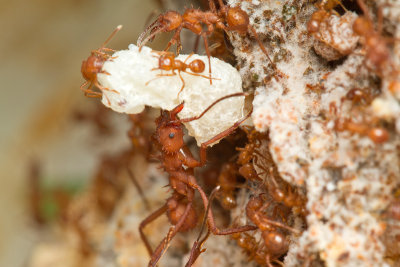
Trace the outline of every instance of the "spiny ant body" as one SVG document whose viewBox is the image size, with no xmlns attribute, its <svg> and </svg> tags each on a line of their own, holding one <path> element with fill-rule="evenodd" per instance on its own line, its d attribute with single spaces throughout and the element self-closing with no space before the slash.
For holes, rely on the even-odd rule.
<svg viewBox="0 0 400 267">
<path fill-rule="evenodd" d="M 222 0 L 219 0 L 219 10 L 217 10 L 213 1 L 209 0 L 210 11 L 203 11 L 196 9 L 187 9 L 182 16 L 180 13 L 173 11 L 168 11 L 160 15 L 157 20 L 152 23 L 138 38 L 137 44 L 140 48 L 155 37 L 158 33 L 174 31 L 174 35 L 168 44 L 165 50 L 167 51 L 172 45 L 176 44 L 178 55 L 181 48 L 180 34 L 183 28 L 185 28 L 202 37 L 204 41 L 205 48 L 209 63 L 209 75 L 211 79 L 210 51 L 207 39 L 216 29 L 221 29 L 227 32 L 233 31 L 245 36 L 250 31 L 251 31 L 263 52 L 267 57 L 274 68 L 276 68 L 269 56 L 264 46 L 260 40 L 254 28 L 249 23 L 249 15 L 239 7 L 231 7 L 224 4 Z M 208 29 L 206 30 L 203 29 L 203 24 Z M 210 78 L 210 84 L 213 82 Z"/>
<path fill-rule="evenodd" d="M 236 93 L 219 99 L 202 112 L 199 116 L 183 119 L 178 119 L 177 115 L 183 108 L 183 103 L 174 108 L 172 111 L 162 111 L 161 115 L 156 121 L 157 128 L 155 136 L 160 152 L 159 158 L 164 169 L 169 175 L 169 184 L 173 191 L 173 195 L 167 201 L 167 203 L 147 217 L 139 226 L 140 235 L 147 249 L 151 256 L 149 266 L 155 266 L 160 258 L 168 247 L 171 240 L 178 232 L 186 231 L 195 227 L 197 222 L 197 214 L 193 207 L 194 194 L 196 190 L 200 193 L 206 213 L 206 220 L 209 231 L 217 235 L 226 235 L 255 229 L 255 226 L 245 226 L 229 229 L 221 230 L 216 227 L 211 208 L 209 208 L 209 201 L 204 191 L 197 183 L 194 173 L 194 168 L 199 167 L 204 165 L 206 161 L 206 150 L 209 145 L 233 132 L 242 122 L 250 116 L 250 113 L 231 127 L 212 138 L 208 141 L 201 144 L 200 151 L 200 160 L 195 159 L 186 145 L 183 140 L 183 123 L 193 121 L 200 118 L 213 106 L 226 98 L 245 95 L 242 93 Z M 143 231 L 144 227 L 160 216 L 166 212 L 170 221 L 173 225 L 166 236 L 154 251 L 152 249 Z M 199 251 L 197 243 L 191 253 L 197 254 L 190 258 L 197 258 Z"/>
<path fill-rule="evenodd" d="M 84 92 L 86 97 L 102 97 L 102 91 L 106 90 L 111 91 L 117 93 L 116 91 L 104 87 L 99 84 L 97 78 L 97 74 L 101 73 L 108 74 L 108 73 L 102 70 L 105 61 L 111 58 L 111 56 L 105 52 L 115 52 L 114 50 L 104 47 L 112 38 L 122 27 L 120 24 L 112 33 L 102 45 L 100 48 L 91 51 L 91 55 L 87 59 L 82 62 L 81 68 L 81 72 L 86 81 L 81 85 L 80 89 Z M 101 92 L 96 92 L 91 89 L 94 85 L 95 86 L 100 89 Z M 87 89 L 85 87 L 88 85 Z M 108 102 L 110 103 L 108 99 L 107 97 Z"/>
</svg>

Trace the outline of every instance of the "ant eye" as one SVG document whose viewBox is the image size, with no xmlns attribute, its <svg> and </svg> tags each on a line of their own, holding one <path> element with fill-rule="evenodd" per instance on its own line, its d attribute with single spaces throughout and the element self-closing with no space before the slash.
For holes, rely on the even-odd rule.
<svg viewBox="0 0 400 267">
<path fill-rule="evenodd" d="M 169 136 L 169 138 L 172 138 L 170 139 L 174 138 L 175 133 L 174 135 L 174 133 L 170 133 Z"/>
</svg>

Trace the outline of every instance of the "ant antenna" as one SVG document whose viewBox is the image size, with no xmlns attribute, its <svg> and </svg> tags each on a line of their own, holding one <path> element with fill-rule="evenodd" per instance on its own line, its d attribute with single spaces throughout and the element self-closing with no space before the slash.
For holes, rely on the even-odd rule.
<svg viewBox="0 0 400 267">
<path fill-rule="evenodd" d="M 160 22 L 157 19 L 147 27 L 145 31 L 139 35 L 137 42 L 137 46 L 139 47 L 139 51 L 141 51 L 142 46 L 147 43 L 150 39 L 154 38 L 155 35 L 163 31 L 165 27 L 163 27 L 159 28 L 159 25 L 155 25 Z M 148 33 L 150 30 L 150 34 L 145 38 L 144 38 Z M 152 31 L 157 28 L 159 29 L 152 32 Z M 161 16 L 160 14 L 159 17 Z"/>
<path fill-rule="evenodd" d="M 123 26 L 122 25 L 118 25 L 106 40 L 101 46 L 100 48 L 104 48 L 107 43 L 114 37 L 117 32 L 121 30 Z"/>
</svg>

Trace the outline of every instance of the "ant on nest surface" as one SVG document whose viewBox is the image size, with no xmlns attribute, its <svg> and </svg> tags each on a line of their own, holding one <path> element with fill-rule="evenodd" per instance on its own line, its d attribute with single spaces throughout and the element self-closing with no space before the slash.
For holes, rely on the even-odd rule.
<svg viewBox="0 0 400 267">
<path fill-rule="evenodd" d="M 194 168 L 204 166 L 207 158 L 206 151 L 209 145 L 229 135 L 237 128 L 251 115 L 251 110 L 246 116 L 235 123 L 229 128 L 223 131 L 200 145 L 200 160 L 195 159 L 189 149 L 185 144 L 183 138 L 183 123 L 194 121 L 199 119 L 215 105 L 225 99 L 232 97 L 245 96 L 245 93 L 235 93 L 221 98 L 215 101 L 199 115 L 194 117 L 182 119 L 177 118 L 178 113 L 183 109 L 184 105 L 183 103 L 177 106 L 171 111 L 161 111 L 161 115 L 156 120 L 156 130 L 154 137 L 159 153 L 158 158 L 161 162 L 163 168 L 169 175 L 169 184 L 173 191 L 172 195 L 163 206 L 155 211 L 142 221 L 139 227 L 139 231 L 142 239 L 151 257 L 149 266 L 155 266 L 168 247 L 173 237 L 179 232 L 184 232 L 194 228 L 197 223 L 197 214 L 193 206 L 195 191 L 199 191 L 205 210 L 205 222 L 207 223 L 208 231 L 216 235 L 227 235 L 256 229 L 256 227 L 249 225 L 221 230 L 215 225 L 214 216 L 210 207 L 210 201 L 201 186 L 198 184 L 194 175 Z M 143 231 L 146 226 L 166 212 L 172 226 L 169 230 L 167 235 L 153 251 L 147 238 Z M 193 246 L 188 266 L 192 264 L 201 253 L 200 247 L 205 242 L 206 238 L 201 241 L 197 240 Z"/>
<path fill-rule="evenodd" d="M 210 84 L 212 84 L 211 73 L 211 64 L 210 60 L 211 54 L 207 38 L 217 29 L 221 29 L 227 33 L 231 32 L 235 32 L 241 35 L 245 35 L 250 31 L 255 38 L 261 50 L 267 57 L 273 68 L 277 70 L 275 65 L 269 56 L 256 31 L 249 23 L 249 15 L 239 7 L 231 7 L 223 3 L 223 0 L 218 0 L 219 6 L 218 10 L 212 0 L 209 0 L 209 11 L 202 11 L 198 9 L 186 9 L 183 15 L 182 15 L 175 11 L 168 11 L 158 16 L 157 20 L 150 24 L 146 29 L 139 37 L 137 43 L 139 50 L 149 41 L 153 40 L 156 35 L 163 32 L 175 32 L 172 38 L 168 43 L 165 51 L 168 51 L 171 46 L 176 44 L 178 55 L 182 47 L 180 38 L 180 34 L 183 28 L 187 29 L 199 36 L 203 38 L 205 48 L 208 59 Z M 206 30 L 203 29 L 203 24 L 208 29 Z"/>
<path fill-rule="evenodd" d="M 147 82 L 146 85 L 147 85 L 152 81 L 158 78 L 166 76 L 174 76 L 178 74 L 179 77 L 182 82 L 181 88 L 178 94 L 178 98 L 185 86 L 185 82 L 181 75 L 181 71 L 182 72 L 195 76 L 199 76 L 211 80 L 217 78 L 213 78 L 202 75 L 200 73 L 204 72 L 205 68 L 205 63 L 199 59 L 195 59 L 188 63 L 186 63 L 193 54 L 192 52 L 184 61 L 178 60 L 174 54 L 170 52 L 155 52 L 159 54 L 158 61 L 158 67 L 152 69 L 152 71 L 156 70 L 167 71 L 171 71 L 171 74 L 162 74 L 164 73 L 157 74 L 157 77 Z M 191 72 L 187 71 L 188 68 Z"/>
<path fill-rule="evenodd" d="M 243 126 L 242 130 L 246 133 L 247 141 L 243 147 L 236 147 L 236 154 L 219 166 L 221 171 L 215 176 L 219 190 L 215 194 L 223 209 L 236 213 L 235 208 L 240 206 L 245 208 L 247 220 L 256 226 L 259 234 L 243 232 L 233 233 L 231 236 L 247 256 L 252 260 L 263 266 L 272 266 L 276 264 L 282 265 L 281 261 L 288 251 L 291 237 L 300 235 L 300 231 L 292 227 L 295 218 L 299 219 L 304 222 L 306 213 L 305 206 L 306 200 L 302 192 L 285 181 L 281 178 L 269 152 L 264 150 L 269 141 L 268 133 L 259 133 L 252 127 Z M 237 188 L 244 188 L 253 191 L 253 195 L 248 202 L 236 201 Z M 238 217 L 232 221 L 235 226 Z M 202 243 L 199 236 L 196 242 Z M 231 160 L 236 157 L 236 161 Z M 262 237 L 256 239 L 258 235 Z"/>
<path fill-rule="evenodd" d="M 102 97 L 102 90 L 110 91 L 118 94 L 118 92 L 112 89 L 106 88 L 102 86 L 98 83 L 97 76 L 100 73 L 110 75 L 110 74 L 102 70 L 105 61 L 109 60 L 114 58 L 110 56 L 107 52 L 115 52 L 115 50 L 105 47 L 106 44 L 114 37 L 117 32 L 121 30 L 122 26 L 123 25 L 119 25 L 99 48 L 91 51 L 91 55 L 87 59 L 83 61 L 81 67 L 81 71 L 82 75 L 86 81 L 79 87 L 84 93 L 85 96 L 90 97 Z M 92 90 L 92 86 L 96 86 L 101 92 L 96 92 Z M 108 104 L 111 103 L 107 97 Z M 88 85 L 87 89 L 85 87 Z"/>
</svg>

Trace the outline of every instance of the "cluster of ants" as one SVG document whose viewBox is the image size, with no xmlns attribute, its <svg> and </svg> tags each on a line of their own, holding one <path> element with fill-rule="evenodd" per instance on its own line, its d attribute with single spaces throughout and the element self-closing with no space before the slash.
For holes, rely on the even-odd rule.
<svg viewBox="0 0 400 267">
<path fill-rule="evenodd" d="M 130 116 L 135 127 L 129 132 L 135 148 L 141 148 L 143 153 L 149 154 L 151 144 L 155 144 L 156 156 L 162 167 L 169 175 L 169 185 L 172 190 L 172 194 L 165 204 L 143 220 L 139 227 L 140 235 L 151 257 L 149 266 L 155 266 L 165 252 L 176 234 L 193 229 L 198 225 L 199 217 L 194 205 L 196 190 L 200 195 L 204 211 L 204 218 L 200 233 L 190 252 L 190 257 L 186 266 L 191 266 L 205 249 L 202 248 L 210 234 L 219 235 L 230 235 L 250 258 L 261 265 L 272 266 L 276 264 L 282 265 L 282 257 L 287 253 L 291 236 L 301 234 L 294 224 L 293 217 L 305 219 L 306 214 L 305 207 L 306 199 L 303 191 L 282 180 L 270 154 L 260 149 L 268 144 L 268 134 L 263 134 L 251 129 L 245 129 L 247 144 L 238 148 L 229 161 L 217 165 L 216 187 L 208 197 L 195 175 L 195 169 L 205 166 L 207 159 L 207 148 L 213 143 L 233 134 L 242 123 L 250 116 L 251 112 L 224 131 L 200 145 L 200 160 L 194 157 L 184 141 L 184 123 L 199 119 L 212 107 L 227 98 L 248 95 L 244 93 L 237 93 L 218 99 L 199 115 L 189 118 L 179 119 L 178 114 L 185 107 L 183 103 L 168 111 L 163 110 L 156 120 L 156 129 L 151 141 L 147 139 L 147 132 L 134 130 L 143 128 L 135 115 Z M 218 29 L 228 33 L 234 32 L 240 35 L 251 34 L 274 69 L 277 70 L 255 29 L 250 25 L 248 14 L 239 7 L 232 7 L 219 0 L 216 5 L 213 0 L 208 0 L 209 11 L 187 8 L 183 14 L 173 11 L 164 12 L 139 35 L 137 43 L 140 49 L 157 35 L 166 32 L 175 32 L 164 52 L 159 52 L 158 70 L 172 71 L 172 74 L 161 74 L 157 76 L 167 76 L 178 75 L 182 82 L 181 92 L 185 85 L 181 71 L 209 79 L 212 85 L 211 53 L 208 39 Z M 362 37 L 366 60 L 370 62 L 376 75 L 393 77 L 389 87 L 396 91 L 399 86 L 390 58 L 388 42 L 381 34 L 381 25 L 375 30 L 367 8 L 363 0 L 357 0 L 358 5 L 364 14 L 356 19 L 353 26 L 354 32 Z M 102 70 L 105 61 L 113 59 L 109 53 L 115 50 L 104 47 L 121 28 L 119 25 L 99 49 L 93 50 L 87 60 L 83 61 L 81 71 L 86 81 L 81 87 L 87 97 L 101 97 L 104 90 L 116 92 L 99 84 L 97 78 L 98 73 L 109 74 Z M 239 226 L 233 223 L 231 228 L 221 229 L 216 226 L 212 203 L 214 196 L 219 202 L 221 207 L 226 210 L 237 208 L 236 196 L 241 187 L 253 192 L 245 207 L 246 217 L 250 224 Z M 182 47 L 180 37 L 181 29 L 187 29 L 203 39 L 208 61 L 209 76 L 200 75 L 205 69 L 205 63 L 198 59 L 188 62 L 189 57 L 183 62 L 177 59 L 175 54 L 167 52 L 174 44 L 178 55 Z M 379 121 L 373 121 L 374 128 L 370 127 L 371 122 L 354 123 L 349 119 L 338 119 L 335 123 L 335 130 L 346 131 L 368 136 L 376 143 L 384 143 L 389 137 L 387 130 L 379 125 Z M 308 32 L 312 35 L 319 31 L 320 25 L 334 13 L 337 6 L 345 8 L 339 0 L 323 0 L 316 3 L 317 10 L 312 15 L 308 23 Z M 163 214 L 167 214 L 171 226 L 165 238 L 153 249 L 144 231 L 145 227 Z M 370 103 L 372 98 L 366 90 L 355 88 L 349 92 L 343 100 L 349 100 L 355 103 Z M 261 232 L 261 239 L 255 239 L 254 231 Z M 202 238 L 202 231 L 207 228 L 207 234 Z M 97 87 L 101 92 L 93 91 L 93 86 Z"/>
<path fill-rule="evenodd" d="M 382 7 L 378 7 L 378 12 L 377 16 L 378 22 L 377 29 L 375 29 L 372 17 L 367 6 L 363 0 L 356 0 L 357 6 L 364 13 L 356 18 L 352 26 L 353 32 L 359 37 L 363 48 L 361 52 L 365 59 L 366 67 L 381 80 L 388 80 L 388 91 L 394 95 L 398 94 L 400 82 L 397 77 L 399 73 L 391 59 L 390 43 L 394 42 L 393 38 L 384 37 L 382 34 L 382 26 L 383 22 L 382 11 Z M 352 110 L 353 114 L 345 118 L 341 117 L 335 103 L 331 103 L 329 113 L 335 117 L 335 130 L 339 132 L 345 131 L 363 136 L 368 136 L 375 144 L 381 144 L 389 140 L 390 136 L 386 126 L 387 122 L 373 116 L 374 115 L 366 116 L 365 107 L 369 106 L 373 100 L 381 92 L 375 92 L 370 88 L 352 88 L 341 100 L 340 110 L 345 101 L 350 101 L 353 105 Z M 340 0 L 324 0 L 317 3 L 317 10 L 312 14 L 307 26 L 308 33 L 328 45 L 335 49 L 335 45 L 316 36 L 321 29 L 321 25 L 327 21 L 331 15 L 340 16 L 340 14 L 335 10 L 339 5 L 344 12 L 349 12 Z"/>
<path fill-rule="evenodd" d="M 258 162 L 262 155 L 258 149 L 261 144 L 261 136 L 255 130 L 247 131 L 249 142 L 240 152 L 236 163 L 232 162 L 220 166 L 221 172 L 218 177 L 218 185 L 209 198 L 194 176 L 194 168 L 205 166 L 207 159 L 206 149 L 209 145 L 230 135 L 250 116 L 251 112 L 224 131 L 202 144 L 200 148 L 200 160 L 195 159 L 183 140 L 184 132 L 183 123 L 199 119 L 213 106 L 227 98 L 248 95 L 243 93 L 238 93 L 219 98 L 199 115 L 191 118 L 178 119 L 178 114 L 183 108 L 184 104 L 179 105 L 170 111 L 161 111 L 160 117 L 156 119 L 156 130 L 152 140 L 158 152 L 157 157 L 165 171 L 169 174 L 169 185 L 172 189 L 172 195 L 164 205 L 144 219 L 139 228 L 140 235 L 151 257 L 149 266 L 155 266 L 168 247 L 173 237 L 178 233 L 193 229 L 198 223 L 198 216 L 194 207 L 195 191 L 199 192 L 205 210 L 202 229 L 192 248 L 187 266 L 191 266 L 203 251 L 202 247 L 210 234 L 219 235 L 231 235 L 250 257 L 265 265 L 272 266 L 273 262 L 280 262 L 279 258 L 287 252 L 289 243 L 289 233 L 300 234 L 297 230 L 288 225 L 293 208 L 304 210 L 305 199 L 294 188 L 279 178 L 281 182 L 277 182 L 275 175 L 266 182 L 260 177 L 253 165 L 257 165 L 266 174 L 272 172 Z M 185 82 L 179 73 L 186 72 L 208 78 L 212 84 L 209 43 L 207 39 L 217 28 L 227 32 L 235 32 L 241 35 L 251 33 L 273 67 L 275 67 L 254 28 L 250 25 L 248 14 L 239 7 L 234 7 L 224 4 L 222 0 L 218 1 L 218 9 L 213 1 L 209 0 L 209 10 L 187 9 L 182 15 L 173 10 L 160 15 L 139 37 L 137 45 L 141 48 L 161 32 L 175 32 L 165 51 L 175 44 L 178 54 L 181 49 L 180 32 L 185 28 L 203 38 L 209 65 L 209 77 L 201 75 L 205 68 L 205 63 L 198 59 L 191 62 L 177 60 L 174 54 L 167 52 L 159 52 L 159 70 L 173 71 L 169 76 L 178 74 L 183 84 L 180 92 L 184 88 Z M 241 226 L 233 226 L 228 229 L 220 229 L 216 226 L 211 204 L 213 196 L 217 196 L 224 208 L 230 209 L 235 207 L 235 194 L 240 183 L 235 180 L 238 175 L 257 183 L 264 184 L 265 192 L 255 194 L 246 204 L 246 214 L 252 224 Z M 113 58 L 108 52 L 115 52 L 105 46 L 122 27 L 118 26 L 99 49 L 92 51 L 87 60 L 83 61 L 81 71 L 86 81 L 81 87 L 87 97 L 101 97 L 104 90 L 117 92 L 99 85 L 97 78 L 98 73 L 109 74 L 101 69 L 105 61 Z M 171 225 L 167 235 L 154 250 L 151 246 L 144 232 L 145 227 L 166 212 Z M 137 136 L 131 139 L 136 146 L 148 143 L 143 136 Z M 257 242 L 248 231 L 261 230 L 263 239 Z M 206 225 L 207 233 L 204 238 L 200 238 Z M 101 92 L 93 91 L 92 86 L 97 87 Z"/>
</svg>

